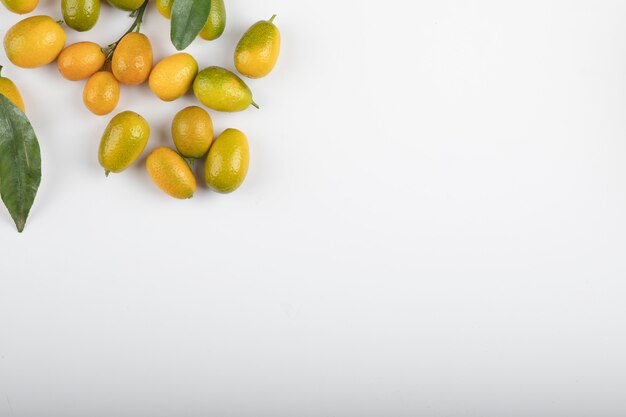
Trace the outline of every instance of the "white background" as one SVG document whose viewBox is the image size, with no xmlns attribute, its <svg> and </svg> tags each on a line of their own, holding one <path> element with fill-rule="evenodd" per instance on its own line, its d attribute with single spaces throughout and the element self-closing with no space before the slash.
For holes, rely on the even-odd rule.
<svg viewBox="0 0 626 417">
<path fill-rule="evenodd" d="M 179 109 L 195 103 L 192 95 L 173 103 L 158 102 L 147 86 L 124 88 L 118 111 L 133 109 L 148 119 L 154 132 L 142 160 L 126 172 L 106 178 L 96 159 L 100 136 L 110 117 L 94 117 L 82 106 L 82 82 L 63 81 L 54 65 L 34 70 L 17 69 L 0 53 L 4 73 L 19 85 L 41 144 L 44 177 L 24 234 L 18 234 L 6 210 L 0 209 L 0 417 L 255 416 L 623 416 L 626 412 L 626 71 L 626 3 L 622 1 L 538 0 L 337 1 L 333 2 L 226 0 L 229 26 L 217 42 L 196 41 L 189 49 L 201 65 L 232 66 L 232 51 L 247 26 L 274 13 L 283 35 L 283 52 L 274 74 L 249 83 L 261 108 L 237 114 L 211 113 L 218 131 L 235 126 L 249 135 L 252 161 L 248 179 L 235 194 L 221 196 L 201 187 L 191 201 L 176 201 L 160 193 L 143 168 L 148 150 L 172 143 L 168 133 L 171 119 Z M 108 45 L 131 23 L 124 13 L 104 5 L 98 26 L 89 33 L 68 32 L 68 42 L 91 40 Z M 159 60 L 175 51 L 168 39 L 168 25 L 151 4 L 144 27 Z M 61 18 L 59 0 L 43 0 L 36 12 Z M 2 34 L 21 17 L 0 10 Z"/>
</svg>

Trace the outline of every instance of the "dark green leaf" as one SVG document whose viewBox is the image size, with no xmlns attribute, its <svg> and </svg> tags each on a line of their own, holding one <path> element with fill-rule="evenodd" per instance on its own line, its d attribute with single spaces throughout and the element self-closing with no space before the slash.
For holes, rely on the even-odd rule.
<svg viewBox="0 0 626 417">
<path fill-rule="evenodd" d="M 173 44 L 177 50 L 183 50 L 190 45 L 200 32 L 206 23 L 210 12 L 211 4 L 211 0 L 174 0 L 172 8 L 171 25 L 171 39 Z"/>
<path fill-rule="evenodd" d="M 32 127 L 25 114 L 3 95 L 0 94 L 0 195 L 15 223 L 19 232 L 22 232 L 37 192 L 41 179 L 41 161 L 39 144 Z"/>
</svg>

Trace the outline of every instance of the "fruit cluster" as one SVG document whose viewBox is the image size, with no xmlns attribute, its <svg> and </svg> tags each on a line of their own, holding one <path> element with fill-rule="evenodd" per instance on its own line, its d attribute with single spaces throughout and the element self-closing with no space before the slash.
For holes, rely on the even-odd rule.
<svg viewBox="0 0 626 417">
<path fill-rule="evenodd" d="M 199 71 L 197 60 L 189 54 L 181 52 L 165 58 L 153 66 L 152 42 L 139 30 L 148 0 L 108 0 L 112 5 L 132 12 L 135 22 L 118 41 L 104 48 L 92 42 L 79 42 L 65 47 L 66 35 L 61 24 L 48 16 L 31 16 L 19 22 L 9 29 L 4 38 L 4 46 L 8 59 L 19 68 L 35 68 L 55 62 L 61 75 L 70 81 L 86 80 L 83 92 L 83 103 L 94 115 L 104 116 L 116 110 L 120 95 L 120 84 L 132 86 L 147 82 L 155 96 L 164 101 L 174 101 L 192 89 L 198 100 L 206 107 L 220 112 L 238 112 L 255 105 L 250 88 L 238 75 L 224 68 L 212 66 Z M 227 129 L 214 139 L 213 121 L 206 110 L 196 105 L 178 111 L 172 122 L 171 133 L 176 150 L 162 147 L 153 151 L 147 158 L 147 171 L 157 186 L 172 197 L 183 199 L 192 197 L 196 189 L 196 180 L 188 160 L 206 157 L 204 180 L 210 188 L 221 193 L 229 193 L 238 188 L 246 177 L 249 161 L 248 141 L 244 133 L 236 129 Z M 145 150 L 150 134 L 150 127 L 144 118 L 132 111 L 124 111 L 114 116 L 106 127 L 99 146 L 99 161 L 107 174 L 122 172 L 135 162 Z M 280 48 L 280 34 L 272 19 L 260 21 L 251 26 L 238 43 L 234 56 L 234 65 L 239 73 L 250 78 L 260 78 L 269 74 L 276 64 Z M 100 0 L 61 0 L 65 24 L 74 30 L 83 31 L 91 29 L 99 18 Z M 211 2 L 209 16 L 198 36 L 209 41 L 219 38 L 224 31 L 226 18 L 223 0 L 206 0 Z M 10 80 L 0 77 L 0 92 L 24 112 L 24 104 L 18 90 Z M 8 9 L 17 13 L 29 13 L 36 5 L 38 0 L 1 0 Z M 173 0 L 156 0 L 156 9 L 167 18 L 171 17 Z"/>
</svg>

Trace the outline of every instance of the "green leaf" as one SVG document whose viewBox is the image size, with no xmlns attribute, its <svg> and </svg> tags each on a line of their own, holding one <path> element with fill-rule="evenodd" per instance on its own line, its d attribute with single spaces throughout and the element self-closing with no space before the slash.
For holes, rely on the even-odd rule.
<svg viewBox="0 0 626 417">
<path fill-rule="evenodd" d="M 3 95 L 0 94 L 0 196 L 11 215 L 19 232 L 23 231 L 25 223 L 35 198 L 41 179 L 41 161 L 39 144 L 33 129 L 25 114 Z"/>
<path fill-rule="evenodd" d="M 177 50 L 183 50 L 193 42 L 200 32 L 206 23 L 210 12 L 211 4 L 211 0 L 174 0 L 172 8 L 171 25 L 171 41 Z"/>
</svg>

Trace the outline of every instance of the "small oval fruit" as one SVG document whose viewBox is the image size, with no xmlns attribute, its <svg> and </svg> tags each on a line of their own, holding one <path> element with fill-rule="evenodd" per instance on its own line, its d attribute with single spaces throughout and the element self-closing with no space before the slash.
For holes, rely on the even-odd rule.
<svg viewBox="0 0 626 417">
<path fill-rule="evenodd" d="M 81 32 L 90 30 L 94 27 L 98 20 L 100 12 L 100 0 L 62 0 L 62 11 L 65 23 L 73 29 Z"/>
<path fill-rule="evenodd" d="M 156 7 L 159 13 L 164 17 L 168 19 L 172 18 L 171 17 L 171 11 L 173 3 L 173 0 L 156 0 Z"/>
<path fill-rule="evenodd" d="M 14 13 L 20 14 L 24 14 L 32 12 L 37 6 L 39 0 L 2 0 L 2 2 L 6 8 L 10 11 Z"/>
<path fill-rule="evenodd" d="M 149 77 L 149 83 L 150 87 L 157 97 L 165 101 L 172 101 L 177 99 L 184 95 L 190 88 L 198 71 L 198 65 L 195 59 L 190 55 L 184 52 L 172 55 L 160 61 L 152 70 Z"/>
<path fill-rule="evenodd" d="M 205 168 L 205 180 L 207 185 L 212 189 L 220 193 L 229 193 L 235 191 L 243 182 L 247 174 L 249 163 L 249 148 L 247 138 L 241 131 L 234 129 L 227 129 L 215 140 L 208 153 Z"/>
<path fill-rule="evenodd" d="M 181 199 L 188 199 L 192 197 L 196 190 L 196 180 L 192 170 L 189 165 L 178 153 L 171 149 L 165 147 L 161 147 L 154 150 L 147 158 L 146 165 L 149 174 L 155 184 L 163 191 L 174 198 Z"/>
<path fill-rule="evenodd" d="M 8 58 L 15 65 L 24 68 L 33 68 L 43 66 L 49 64 L 55 60 L 63 48 L 66 40 L 66 35 L 62 27 L 49 16 L 32 16 L 17 23 L 8 30 L 4 38 L 4 47 Z"/>
<path fill-rule="evenodd" d="M 258 107 L 252 98 L 252 94 L 249 88 L 242 79 L 232 72 L 223 68 L 214 66 L 206 68 L 199 73 L 194 80 L 193 89 L 194 93 L 200 102 L 206 106 L 215 110 L 226 112 L 233 112 L 242 111 L 246 109 L 251 105 Z"/>
<path fill-rule="evenodd" d="M 22 112 L 25 112 L 25 107 L 24 102 L 18 89 L 14 83 L 10 79 L 0 76 L 0 94 L 8 98 L 14 105 L 22 110 Z M 2 66 L 0 66 L 0 74 L 2 69 Z"/>
<path fill-rule="evenodd" d="M 280 32 L 273 22 L 275 15 L 268 21 L 260 21 L 254 24 L 243 36 L 236 47 L 235 58 L 235 66 L 240 73 L 250 78 L 260 78 L 269 74 L 273 69 L 278 59 L 280 48 Z"/>
<path fill-rule="evenodd" d="M 212 120 L 209 114 L 203 109 L 197 106 L 190 106 L 177 113 L 172 122 L 172 135 L 174 143 L 179 153 L 185 157 L 192 158 L 200 158 L 206 154 L 213 140 L 214 130 Z"/>
<path fill-rule="evenodd" d="M 111 72 L 107 71 L 101 71 L 94 74 L 90 77 L 85 85 L 83 92 L 83 101 L 86 107 L 93 113 L 97 115 L 105 115 L 111 113 L 118 104 L 120 96 L 120 87 L 118 82 Z"/>
<path fill-rule="evenodd" d="M 150 132 L 149 126 L 145 119 L 136 113 L 131 111 L 125 111 L 114 116 L 106 128 L 101 140 L 99 150 L 99 162 L 104 169 L 107 176 L 111 172 L 118 173 L 123 171 L 135 162 L 144 150 L 149 138 Z"/>
<path fill-rule="evenodd" d="M 140 33 L 133 32 L 124 36 L 117 46 L 113 54 L 111 65 L 112 71 L 115 76 L 120 83 L 128 85 L 137 85 L 145 82 L 148 78 L 152 67 L 153 59 L 153 53 L 150 41 L 146 36 Z"/>
<path fill-rule="evenodd" d="M 143 4 L 144 0 L 108 0 L 108 3 L 117 8 L 128 11 L 133 11 L 137 9 Z"/>
<path fill-rule="evenodd" d="M 57 66 L 62 76 L 68 80 L 75 81 L 85 79 L 89 77 L 101 69 L 105 62 L 105 56 L 100 46 L 92 42 L 78 42 L 67 47 L 60 53 L 57 59 Z"/>
<path fill-rule="evenodd" d="M 223 0 L 211 0 L 211 6 L 209 15 L 207 21 L 199 34 L 202 39 L 209 40 L 214 40 L 220 37 L 224 33 L 226 22 L 226 12 L 224 2 Z"/>
</svg>

